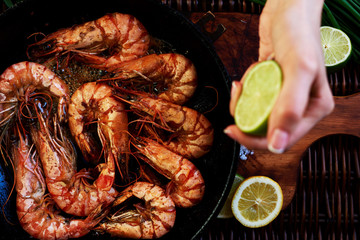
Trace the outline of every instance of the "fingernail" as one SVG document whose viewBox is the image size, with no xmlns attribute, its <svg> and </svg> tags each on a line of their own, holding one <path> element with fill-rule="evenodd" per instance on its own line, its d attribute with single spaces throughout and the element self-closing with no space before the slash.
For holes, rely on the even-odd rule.
<svg viewBox="0 0 360 240">
<path fill-rule="evenodd" d="M 231 93 L 231 97 L 233 97 L 237 91 L 237 85 L 235 81 L 232 81 Z"/>
<path fill-rule="evenodd" d="M 274 153 L 280 154 L 284 152 L 286 147 L 288 143 L 289 137 L 288 133 L 284 131 L 279 129 L 275 129 L 271 138 L 268 146 L 268 150 Z"/>
<path fill-rule="evenodd" d="M 274 60 L 275 58 L 275 54 L 273 51 L 267 58 L 266 60 Z"/>
<path fill-rule="evenodd" d="M 230 137 L 232 137 L 233 134 L 231 130 L 232 129 L 226 128 L 223 130 L 224 133 Z"/>
</svg>

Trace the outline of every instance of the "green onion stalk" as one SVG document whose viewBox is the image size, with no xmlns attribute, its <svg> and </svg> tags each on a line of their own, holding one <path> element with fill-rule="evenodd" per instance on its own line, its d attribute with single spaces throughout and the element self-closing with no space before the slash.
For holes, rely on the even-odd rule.
<svg viewBox="0 0 360 240">
<path fill-rule="evenodd" d="M 17 3 L 22 1 L 24 0 L 3 0 L 4 4 L 5 2 L 6 7 L 11 8 L 12 7 Z"/>
</svg>

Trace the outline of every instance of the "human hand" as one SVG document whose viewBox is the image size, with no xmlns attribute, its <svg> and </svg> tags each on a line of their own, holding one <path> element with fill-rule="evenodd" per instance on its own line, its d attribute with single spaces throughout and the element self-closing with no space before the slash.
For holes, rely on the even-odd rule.
<svg viewBox="0 0 360 240">
<path fill-rule="evenodd" d="M 259 62 L 274 57 L 281 67 L 283 74 L 283 85 L 268 122 L 267 136 L 254 136 L 243 133 L 234 125 L 229 126 L 223 131 L 229 136 L 250 149 L 267 149 L 276 153 L 281 153 L 293 145 L 311 129 L 319 121 L 334 109 L 334 100 L 328 82 L 324 64 L 322 48 L 320 38 L 320 24 L 323 1 L 301 0 L 268 0 L 260 16 L 259 33 L 260 38 L 259 55 Z M 235 105 L 241 93 L 242 81 L 232 83 L 230 106 L 230 113 L 234 117 Z"/>
</svg>

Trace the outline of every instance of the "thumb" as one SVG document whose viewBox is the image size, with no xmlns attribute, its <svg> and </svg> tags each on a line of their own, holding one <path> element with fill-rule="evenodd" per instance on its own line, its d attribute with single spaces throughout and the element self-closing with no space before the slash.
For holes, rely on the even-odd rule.
<svg viewBox="0 0 360 240">
<path fill-rule="evenodd" d="M 288 69 L 283 69 L 284 79 L 282 89 L 271 113 L 269 120 L 268 132 L 267 136 L 268 140 L 268 149 L 275 153 L 283 153 L 288 147 L 293 136 L 298 130 L 305 112 L 308 104 L 312 79 L 314 78 L 314 72 L 303 69 L 298 69 L 294 72 L 288 64 L 287 65 Z"/>
</svg>

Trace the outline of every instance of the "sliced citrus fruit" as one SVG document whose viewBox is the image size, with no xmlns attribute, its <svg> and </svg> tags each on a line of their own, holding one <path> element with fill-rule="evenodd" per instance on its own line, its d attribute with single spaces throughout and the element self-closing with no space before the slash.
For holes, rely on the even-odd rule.
<svg viewBox="0 0 360 240">
<path fill-rule="evenodd" d="M 236 124 L 240 130 L 246 133 L 258 135 L 266 135 L 267 125 L 267 121 L 270 114 L 280 91 L 282 83 L 282 72 L 280 67 L 275 60 L 267 60 L 252 65 L 246 72 L 243 78 L 243 88 L 235 109 L 234 119 Z"/>
<path fill-rule="evenodd" d="M 352 51 L 352 47 L 350 39 L 344 32 L 339 29 L 327 26 L 320 27 L 321 41 L 323 49 L 325 65 L 329 72 L 334 72 L 343 68 L 350 57 Z"/>
<path fill-rule="evenodd" d="M 235 192 L 238 187 L 243 179 L 244 179 L 241 175 L 237 174 L 236 174 L 229 193 L 227 198 L 220 212 L 217 217 L 220 218 L 231 218 L 234 216 L 232 212 L 231 205 L 232 200 Z"/>
<path fill-rule="evenodd" d="M 267 225 L 277 217 L 281 210 L 283 202 L 283 197 L 281 188 L 277 182 L 268 177 L 262 176 L 253 176 L 242 181 L 235 193 L 232 202 L 232 211 L 236 219 L 242 224 L 247 227 L 254 228 L 262 227 Z"/>
</svg>

